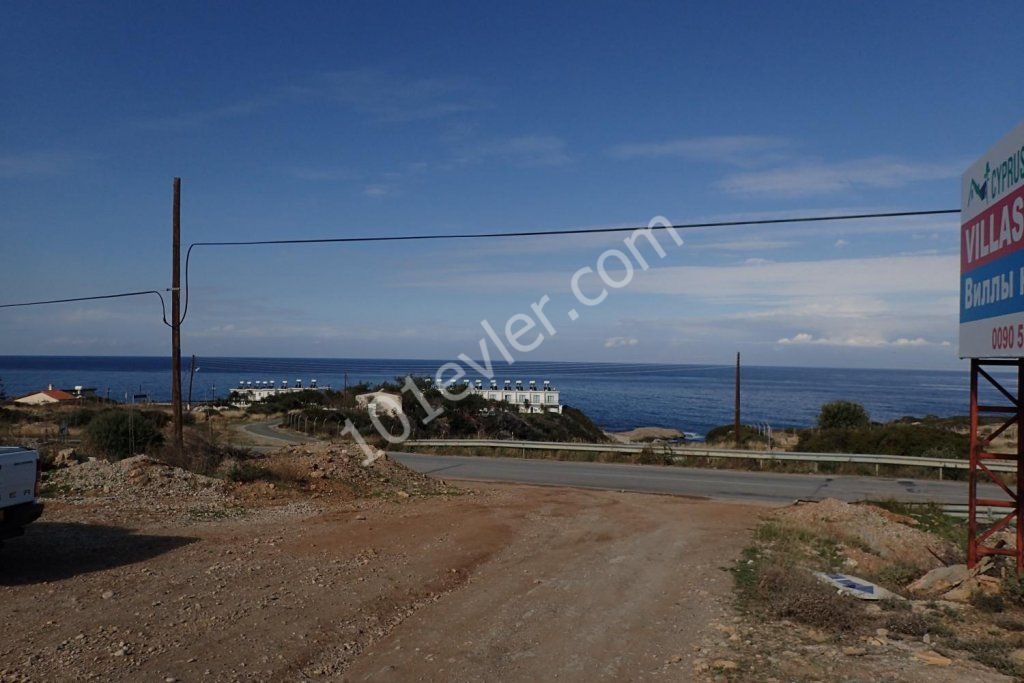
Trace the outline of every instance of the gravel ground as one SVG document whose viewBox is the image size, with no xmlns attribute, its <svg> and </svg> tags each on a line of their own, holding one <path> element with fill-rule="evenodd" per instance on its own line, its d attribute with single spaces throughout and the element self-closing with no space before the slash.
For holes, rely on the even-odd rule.
<svg viewBox="0 0 1024 683">
<path fill-rule="evenodd" d="M 286 496 L 236 516 L 197 521 L 141 517 L 102 496 L 72 495 L 67 501 L 51 501 L 46 516 L 0 552 L 0 597 L 9 625 L 0 644 L 0 681 L 108 680 L 112 681 L 477 680 L 608 680 L 688 679 L 693 645 L 712 620 L 729 615 L 730 578 L 720 568 L 732 548 L 741 547 L 753 509 L 741 506 L 695 502 L 667 497 L 512 486 L 474 485 L 458 496 L 418 496 L 348 500 L 327 496 L 315 502 Z"/>
</svg>

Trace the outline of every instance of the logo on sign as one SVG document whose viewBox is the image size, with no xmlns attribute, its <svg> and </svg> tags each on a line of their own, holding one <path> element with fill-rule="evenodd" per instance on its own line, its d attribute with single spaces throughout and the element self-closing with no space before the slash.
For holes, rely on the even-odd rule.
<svg viewBox="0 0 1024 683">
<path fill-rule="evenodd" d="M 986 162 L 984 177 L 984 182 L 979 185 L 975 179 L 971 178 L 968 200 L 968 206 L 970 206 L 972 200 L 976 195 L 982 202 L 987 202 L 988 198 L 988 190 L 990 171 L 990 164 Z"/>
</svg>

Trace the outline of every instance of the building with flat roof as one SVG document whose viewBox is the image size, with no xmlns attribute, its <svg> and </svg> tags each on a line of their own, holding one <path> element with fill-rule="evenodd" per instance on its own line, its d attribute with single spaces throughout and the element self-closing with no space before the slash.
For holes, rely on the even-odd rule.
<svg viewBox="0 0 1024 683">
<path fill-rule="evenodd" d="M 560 402 L 560 392 L 545 380 L 539 388 L 536 381 L 529 381 L 525 388 L 522 381 L 505 380 L 500 387 L 497 380 L 492 379 L 487 387 L 482 380 L 477 380 L 472 385 L 466 380 L 470 392 L 481 396 L 486 399 L 506 402 L 517 407 L 520 413 L 554 413 L 561 414 L 563 407 Z"/>
<path fill-rule="evenodd" d="M 321 391 L 330 390 L 330 386 L 319 386 L 316 379 L 309 380 L 308 386 L 303 386 L 303 379 L 297 379 L 291 386 L 287 380 L 282 380 L 279 385 L 275 380 L 239 381 L 238 386 L 231 389 L 229 399 L 232 404 L 238 406 L 246 406 L 280 394 L 295 393 L 312 390 Z"/>
</svg>

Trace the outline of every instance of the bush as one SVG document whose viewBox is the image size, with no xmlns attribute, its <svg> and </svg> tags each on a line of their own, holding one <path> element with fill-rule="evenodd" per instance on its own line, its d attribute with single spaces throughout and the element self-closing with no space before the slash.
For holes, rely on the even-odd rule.
<svg viewBox="0 0 1024 683">
<path fill-rule="evenodd" d="M 789 619 L 814 627 L 837 632 L 849 633 L 863 630 L 869 621 L 861 607 L 854 598 L 840 595 L 805 570 L 774 560 L 763 567 L 757 581 L 751 588 L 753 603 L 764 614 L 774 619 Z"/>
<path fill-rule="evenodd" d="M 250 483 L 256 481 L 273 479 L 271 473 L 264 468 L 251 462 L 239 462 L 232 465 L 227 474 L 227 478 L 232 481 L 240 483 Z"/>
<path fill-rule="evenodd" d="M 999 595 L 991 595 L 981 591 L 974 591 L 970 597 L 970 602 L 973 606 L 982 611 L 1000 613 L 1005 610 L 1005 600 Z"/>
<path fill-rule="evenodd" d="M 728 424 L 715 427 L 708 431 L 705 436 L 705 441 L 708 445 L 717 446 L 734 447 L 736 443 L 734 424 Z M 753 427 L 745 425 L 740 426 L 741 447 L 767 443 L 766 437 L 761 434 Z"/>
<path fill-rule="evenodd" d="M 245 449 L 218 443 L 209 436 L 201 431 L 192 429 L 185 429 L 183 436 L 183 449 L 179 455 L 172 446 L 163 448 L 158 458 L 169 465 L 207 476 L 212 476 L 216 474 L 222 463 L 226 460 L 244 461 L 252 457 L 251 452 Z"/>
<path fill-rule="evenodd" d="M 89 447 L 99 455 L 114 459 L 121 459 L 130 455 L 147 451 L 162 444 L 164 438 L 149 414 L 132 411 L 113 409 L 99 413 L 91 420 L 86 429 L 86 439 Z"/>
<path fill-rule="evenodd" d="M 802 452 L 833 453 L 887 454 L 926 457 L 965 458 L 969 448 L 969 439 L 967 435 L 941 428 L 921 425 L 899 424 L 889 424 L 855 428 L 837 428 L 802 431 L 795 449 Z"/>
<path fill-rule="evenodd" d="M 86 408 L 77 408 L 64 414 L 63 419 L 67 426 L 73 428 L 83 427 L 87 426 L 98 413 L 98 411 Z"/>
<path fill-rule="evenodd" d="M 646 445 L 641 451 L 630 458 L 630 462 L 635 464 L 654 465 L 669 465 L 673 464 L 673 457 L 670 452 L 667 452 L 663 449 L 657 450 L 650 445 Z"/>
<path fill-rule="evenodd" d="M 817 421 L 819 429 L 855 429 L 870 426 L 870 418 L 868 413 L 862 405 L 850 401 L 840 400 L 827 403 L 822 406 Z"/>
</svg>

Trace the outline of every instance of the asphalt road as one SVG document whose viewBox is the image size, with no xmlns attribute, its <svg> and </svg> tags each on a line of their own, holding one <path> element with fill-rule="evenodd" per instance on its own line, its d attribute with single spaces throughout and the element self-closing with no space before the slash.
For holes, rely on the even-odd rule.
<svg viewBox="0 0 1024 683">
<path fill-rule="evenodd" d="M 791 474 L 663 466 L 569 462 L 552 460 L 443 455 L 391 452 L 390 456 L 415 470 L 440 478 L 575 487 L 676 495 L 722 500 L 785 504 L 797 499 L 814 500 L 831 497 L 850 502 L 861 500 L 896 500 L 908 502 L 934 502 L 944 504 L 962 504 L 967 502 L 967 482 L 903 479 L 864 476 Z M 258 450 L 272 450 L 283 445 L 310 442 L 312 438 L 276 428 L 281 420 L 241 425 L 240 430 L 264 444 Z M 985 497 L 1002 498 L 1002 492 L 993 485 L 979 485 L 979 492 Z"/>
<path fill-rule="evenodd" d="M 256 440 L 261 445 L 253 446 L 254 450 L 274 450 L 285 445 L 305 443 L 313 440 L 306 436 L 275 428 L 281 423 L 281 419 L 240 425 L 236 428 Z"/>
<path fill-rule="evenodd" d="M 900 479 L 876 477 L 788 474 L 676 467 L 569 462 L 534 459 L 496 458 L 477 456 L 445 456 L 392 452 L 390 456 L 417 471 L 442 478 L 577 487 L 678 495 L 725 500 L 782 504 L 798 499 L 822 499 L 831 497 L 850 502 L 860 500 L 897 500 L 907 502 L 967 503 L 967 482 Z M 979 487 L 986 495 L 999 496 L 998 488 Z"/>
</svg>

